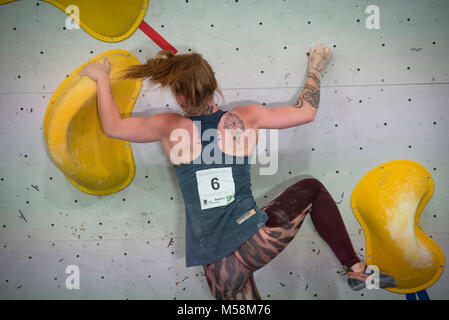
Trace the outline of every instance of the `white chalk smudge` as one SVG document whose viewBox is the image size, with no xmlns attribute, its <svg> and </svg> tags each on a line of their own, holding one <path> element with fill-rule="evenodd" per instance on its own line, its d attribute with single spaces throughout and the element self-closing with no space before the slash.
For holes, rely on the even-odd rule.
<svg viewBox="0 0 449 320">
<path fill-rule="evenodd" d="M 421 199 L 413 192 L 404 192 L 399 195 L 399 198 L 395 206 L 386 209 L 389 220 L 386 226 L 391 238 L 402 250 L 404 260 L 408 262 L 412 268 L 426 268 L 432 266 L 433 258 L 433 254 L 416 236 L 414 230 L 414 220 L 419 203 Z"/>
</svg>

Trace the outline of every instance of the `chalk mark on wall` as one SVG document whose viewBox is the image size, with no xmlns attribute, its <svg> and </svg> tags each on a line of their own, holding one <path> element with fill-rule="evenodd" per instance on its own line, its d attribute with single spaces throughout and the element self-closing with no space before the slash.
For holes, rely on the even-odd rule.
<svg viewBox="0 0 449 320">
<path fill-rule="evenodd" d="M 21 210 L 19 208 L 20 216 L 19 217 L 24 220 L 25 220 L 26 224 L 27 222 L 27 221 Z"/>
</svg>

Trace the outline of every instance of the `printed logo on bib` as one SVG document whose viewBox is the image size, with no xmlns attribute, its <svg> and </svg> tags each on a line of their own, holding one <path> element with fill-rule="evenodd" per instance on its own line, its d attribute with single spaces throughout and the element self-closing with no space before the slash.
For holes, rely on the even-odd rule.
<svg viewBox="0 0 449 320">
<path fill-rule="evenodd" d="M 217 168 L 201 170 L 197 171 L 196 174 L 199 196 L 202 210 L 207 209 L 224 206 L 230 203 L 234 200 L 235 190 L 235 186 L 231 167 L 227 167 L 223 168 Z"/>
</svg>

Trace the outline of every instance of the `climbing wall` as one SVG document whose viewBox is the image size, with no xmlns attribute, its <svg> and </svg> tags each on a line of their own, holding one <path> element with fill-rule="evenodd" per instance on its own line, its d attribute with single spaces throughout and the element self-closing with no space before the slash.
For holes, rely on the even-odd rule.
<svg viewBox="0 0 449 320">
<path fill-rule="evenodd" d="M 421 215 L 420 226 L 447 254 L 449 247 L 449 138 L 449 1 L 398 0 L 394 1 L 315 0 L 151 0 L 144 20 L 181 53 L 200 52 L 214 68 L 226 100 L 216 100 L 227 111 L 239 105 L 257 103 L 270 107 L 294 103 L 304 83 L 308 49 L 321 41 L 332 49 L 333 57 L 322 78 L 321 103 L 314 123 L 278 132 L 278 157 L 272 160 L 273 175 L 260 174 L 267 164 L 257 163 L 252 168 L 253 193 L 260 208 L 290 184 L 306 177 L 315 177 L 325 185 L 338 205 L 357 253 L 363 258 L 366 250 L 364 232 L 350 209 L 350 196 L 357 182 L 370 170 L 383 163 L 398 159 L 409 159 L 424 165 L 435 181 L 435 193 Z M 108 196 L 94 196 L 83 193 L 72 185 L 50 159 L 43 133 L 43 120 L 50 98 L 60 83 L 76 68 L 99 53 L 116 48 L 126 49 L 136 55 L 142 63 L 161 49 L 139 29 L 127 39 L 117 43 L 108 43 L 95 39 L 82 29 L 67 29 L 65 13 L 45 2 L 20 0 L 0 6 L 0 151 L 0 299 L 212 299 L 201 267 L 185 268 L 185 221 L 183 200 L 172 169 L 159 143 L 131 144 L 137 171 L 132 183 L 122 191 Z M 262 299 L 405 299 L 404 295 L 378 290 L 350 291 L 338 261 L 314 229 L 308 217 L 297 237 L 277 259 L 254 274 Z M 180 112 L 175 99 L 145 83 L 131 116 L 142 117 L 162 112 Z M 431 299 L 449 299 L 449 278 L 446 271 L 427 291 Z M 79 270 L 79 288 L 68 289 L 65 281 Z M 375 22 L 365 10 L 371 5 L 378 7 L 378 26 L 373 28 Z"/>
</svg>

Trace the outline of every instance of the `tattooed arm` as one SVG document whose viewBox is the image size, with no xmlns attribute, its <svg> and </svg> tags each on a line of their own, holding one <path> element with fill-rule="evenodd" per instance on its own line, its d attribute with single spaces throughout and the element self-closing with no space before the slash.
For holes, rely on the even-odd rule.
<svg viewBox="0 0 449 320">
<path fill-rule="evenodd" d="M 296 103 L 291 106 L 298 109 L 303 108 L 307 108 L 312 115 L 312 119 L 313 119 L 319 107 L 320 99 L 320 92 L 321 82 L 320 80 L 321 76 L 320 72 L 319 72 L 314 69 L 308 69 L 305 83 L 304 88 L 297 99 Z"/>
<path fill-rule="evenodd" d="M 310 106 L 314 117 L 319 107 L 320 99 L 321 75 L 331 56 L 330 48 L 326 48 L 324 44 L 321 44 L 309 50 L 309 56 L 308 65 L 307 76 L 304 88 L 301 93 L 293 107 L 298 108 L 302 108 L 306 106 Z"/>
</svg>

